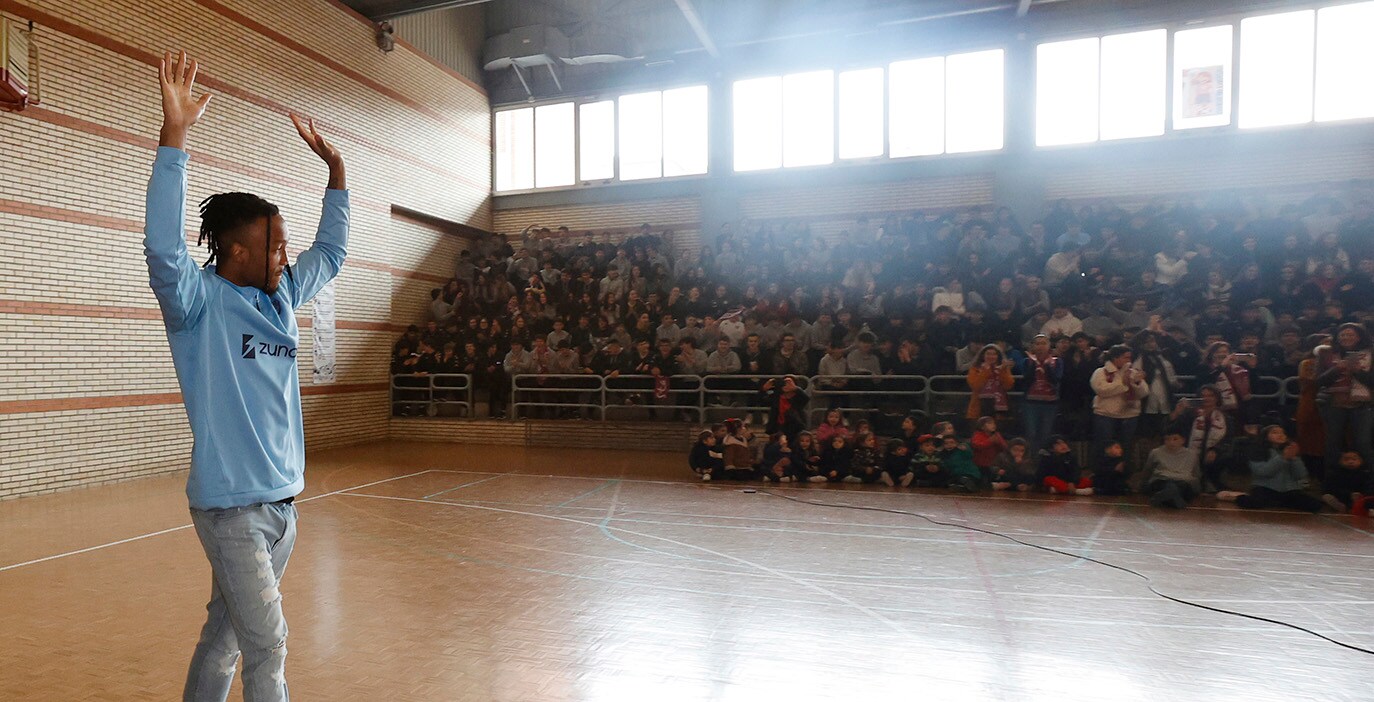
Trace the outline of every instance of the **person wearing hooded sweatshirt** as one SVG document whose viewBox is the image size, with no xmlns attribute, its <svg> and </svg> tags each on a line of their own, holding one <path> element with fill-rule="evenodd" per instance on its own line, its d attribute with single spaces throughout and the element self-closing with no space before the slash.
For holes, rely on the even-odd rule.
<svg viewBox="0 0 1374 702">
<path fill-rule="evenodd" d="M 1105 364 L 1093 373 L 1090 379 L 1090 386 L 1095 394 L 1093 402 L 1093 446 L 1090 460 L 1095 461 L 1102 456 L 1105 446 L 1113 440 L 1119 441 L 1128 453 L 1132 445 L 1141 409 L 1141 399 L 1148 395 L 1149 390 L 1145 383 L 1143 374 L 1131 367 L 1132 359 L 1131 349 L 1124 345 L 1116 345 L 1107 350 Z"/>
<path fill-rule="evenodd" d="M 1300 449 L 1296 442 L 1290 442 L 1283 428 L 1277 425 L 1268 425 L 1255 437 L 1249 437 L 1242 443 L 1244 455 L 1248 461 L 1252 477 L 1250 492 L 1222 491 L 1217 493 L 1218 500 L 1233 501 L 1243 509 L 1264 509 L 1280 507 L 1317 513 L 1324 507 L 1323 501 L 1305 491 L 1308 481 L 1308 474 L 1300 456 Z"/>
<path fill-rule="evenodd" d="M 1361 325 L 1351 323 L 1340 325 L 1333 344 L 1317 347 L 1316 358 L 1317 407 L 1322 417 L 1326 432 L 1325 465 L 1336 466 L 1344 449 L 1347 430 L 1352 434 L 1354 450 L 1360 454 L 1366 464 L 1370 464 L 1374 457 L 1371 453 L 1371 434 L 1374 430 L 1374 398 L 1370 398 L 1374 385 L 1374 372 L 1371 368 L 1371 344 L 1368 334 Z"/>
</svg>

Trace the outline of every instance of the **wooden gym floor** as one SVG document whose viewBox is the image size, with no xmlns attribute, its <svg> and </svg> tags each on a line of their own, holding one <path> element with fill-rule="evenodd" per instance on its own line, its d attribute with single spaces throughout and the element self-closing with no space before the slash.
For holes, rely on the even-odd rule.
<svg viewBox="0 0 1374 702">
<path fill-rule="evenodd" d="M 1374 698 L 1374 659 L 1281 627 L 1196 610 L 1153 597 L 1134 577 L 1091 564 L 905 516 L 798 504 L 731 485 L 695 483 L 678 454 L 389 443 L 313 454 L 300 507 L 300 536 L 282 588 L 291 631 L 288 679 L 299 700 L 587 700 L 618 702 L 693 700 L 1366 700 Z M 0 503 L 0 700 L 168 700 L 177 698 L 209 590 L 209 571 L 186 514 L 182 474 Z M 1374 538 L 1367 519 L 1242 511 L 1227 507 L 1170 513 L 1100 499 L 1019 495 L 957 497 L 872 487 L 802 486 L 777 492 L 854 504 L 893 507 L 976 524 L 1143 570 L 1170 594 L 1298 623 L 1364 647 L 1374 647 Z"/>
</svg>

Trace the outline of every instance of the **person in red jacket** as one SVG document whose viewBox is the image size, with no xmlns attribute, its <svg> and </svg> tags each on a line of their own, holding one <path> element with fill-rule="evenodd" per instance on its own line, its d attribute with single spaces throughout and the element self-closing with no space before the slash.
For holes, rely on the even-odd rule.
<svg viewBox="0 0 1374 702">
<path fill-rule="evenodd" d="M 983 474 L 986 482 L 990 482 L 997 456 L 1006 450 L 1008 445 L 1005 439 L 998 430 L 996 420 L 988 415 L 977 420 L 971 442 L 973 455 L 973 462 Z"/>
</svg>

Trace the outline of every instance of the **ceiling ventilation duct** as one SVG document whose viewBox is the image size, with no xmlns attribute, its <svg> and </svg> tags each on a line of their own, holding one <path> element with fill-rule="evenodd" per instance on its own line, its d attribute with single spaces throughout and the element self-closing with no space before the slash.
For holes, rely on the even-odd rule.
<svg viewBox="0 0 1374 702">
<path fill-rule="evenodd" d="M 557 28 L 539 25 L 516 28 L 509 32 L 487 39 L 484 48 L 484 70 L 495 71 L 511 68 L 529 68 L 558 65 L 569 53 L 570 42 Z"/>
<path fill-rule="evenodd" d="M 610 34 L 599 33 L 580 36 L 570 40 L 558 28 L 542 25 L 533 25 L 518 28 L 487 40 L 484 47 L 484 69 L 490 71 L 513 70 L 528 96 L 534 97 L 527 78 L 528 71 L 545 65 L 557 88 L 561 91 L 560 69 L 566 65 L 582 65 L 612 63 L 630 60 L 635 56 L 627 40 Z"/>
</svg>

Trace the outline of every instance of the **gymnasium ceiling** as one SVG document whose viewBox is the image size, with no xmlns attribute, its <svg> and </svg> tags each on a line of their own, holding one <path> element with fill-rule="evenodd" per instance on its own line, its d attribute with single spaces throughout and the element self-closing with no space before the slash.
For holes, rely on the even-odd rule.
<svg viewBox="0 0 1374 702">
<path fill-rule="evenodd" d="M 493 104 L 646 85 L 660 85 L 715 76 L 857 65 L 920 53 L 936 53 L 1003 44 L 1021 35 L 1108 30 L 1143 23 L 1208 17 L 1234 10 L 1292 4 L 1289 0 L 343 0 L 368 18 L 379 19 L 441 7 L 479 6 L 488 39 L 521 27 L 542 26 L 554 28 L 585 53 L 619 55 L 631 58 L 625 62 L 559 66 L 555 76 L 546 66 L 525 72 L 523 84 L 511 70 L 484 72 Z"/>
</svg>

